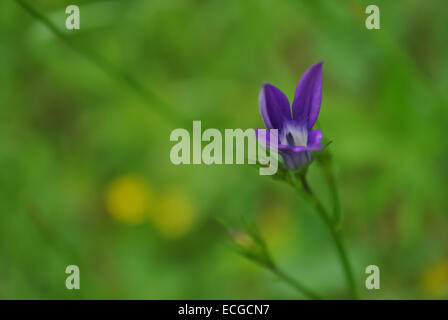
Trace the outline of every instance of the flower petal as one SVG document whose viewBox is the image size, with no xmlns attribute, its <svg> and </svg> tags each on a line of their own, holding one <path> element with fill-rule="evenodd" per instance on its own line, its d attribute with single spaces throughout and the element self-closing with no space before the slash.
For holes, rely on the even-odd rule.
<svg viewBox="0 0 448 320">
<path fill-rule="evenodd" d="M 255 132 L 258 143 L 259 143 L 264 147 L 270 149 L 274 150 L 273 151 L 277 152 L 277 147 L 279 144 L 278 140 L 279 142 L 278 134 L 276 135 L 271 135 L 269 131 L 270 130 L 262 129 L 256 129 Z M 271 146 L 271 141 L 274 141 L 277 140 L 277 145 L 273 144 L 272 149 Z"/>
<path fill-rule="evenodd" d="M 285 121 L 291 120 L 291 110 L 289 100 L 281 90 L 271 84 L 265 83 L 261 89 L 259 95 L 259 106 L 261 115 L 265 125 L 267 129 L 277 129 L 281 130 Z"/>
<path fill-rule="evenodd" d="M 290 169 L 295 170 L 308 163 L 312 161 L 312 151 L 323 149 L 321 145 L 322 134 L 321 130 L 317 129 L 309 132 L 308 139 L 308 146 L 292 146 L 280 144 L 278 146 L 278 150 L 284 161 L 286 168 Z"/>
<path fill-rule="evenodd" d="M 308 143 L 307 148 L 308 146 L 308 150 L 318 150 L 322 149 L 321 140 L 323 135 L 322 134 L 321 130 L 317 129 L 310 131 L 308 135 Z"/>
<path fill-rule="evenodd" d="M 310 130 L 311 130 L 315 123 L 319 114 L 322 95 L 322 61 L 312 66 L 304 73 L 297 86 L 294 99 L 292 106 L 293 120 L 300 125 L 305 126 Z"/>
<path fill-rule="evenodd" d="M 306 146 L 292 146 L 281 144 L 279 144 L 278 147 L 279 150 L 282 150 L 290 152 L 300 152 L 308 150 L 308 147 Z"/>
<path fill-rule="evenodd" d="M 312 161 L 312 155 L 311 151 L 308 151 L 308 150 L 296 152 L 290 149 L 280 149 L 279 152 L 282 157 L 284 164 L 287 169 L 294 170 L 298 169 L 302 166 Z M 302 146 L 301 146 L 299 147 L 306 148 Z"/>
</svg>

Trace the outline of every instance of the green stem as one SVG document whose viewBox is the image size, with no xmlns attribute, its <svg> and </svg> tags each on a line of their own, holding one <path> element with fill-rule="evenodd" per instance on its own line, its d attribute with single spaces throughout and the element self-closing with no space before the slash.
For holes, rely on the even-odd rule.
<svg viewBox="0 0 448 320">
<path fill-rule="evenodd" d="M 37 10 L 26 1 L 22 0 L 16 0 L 16 3 L 20 6 L 33 17 L 43 24 L 48 30 L 69 47 L 84 57 L 112 78 L 125 84 L 139 96 L 144 102 L 148 106 L 160 115 L 166 120 L 178 126 L 184 126 L 188 124 L 187 119 L 183 117 L 169 105 L 160 100 L 155 94 L 139 81 L 124 70 L 111 62 L 99 54 L 64 34 L 52 21 L 43 14 Z"/>
<path fill-rule="evenodd" d="M 316 209 L 328 228 L 336 246 L 337 250 L 345 275 L 348 287 L 351 294 L 352 298 L 358 299 L 357 291 L 353 274 L 345 247 L 344 243 L 343 243 L 339 228 L 335 224 L 328 214 L 326 210 L 322 204 L 315 195 L 308 183 L 304 174 L 300 174 L 300 180 L 305 191 L 309 196 L 313 203 Z"/>
<path fill-rule="evenodd" d="M 323 300 L 323 298 L 319 295 L 315 293 L 287 274 L 275 266 L 269 267 L 269 271 L 270 270 L 282 280 L 310 299 L 317 300 Z"/>
<path fill-rule="evenodd" d="M 297 280 L 290 276 L 280 269 L 274 261 L 263 238 L 261 236 L 256 228 L 246 223 L 246 227 L 248 234 L 254 241 L 258 245 L 260 250 L 253 251 L 243 246 L 239 245 L 234 246 L 237 252 L 246 258 L 271 272 L 283 281 L 295 289 L 307 298 L 317 300 L 322 300 L 323 298 Z M 215 220 L 225 228 L 229 230 L 229 228 L 220 218 Z"/>
<path fill-rule="evenodd" d="M 331 169 L 330 164 L 322 164 L 321 166 L 324 173 L 325 178 L 329 187 L 332 201 L 333 205 L 333 213 L 332 217 L 334 222 L 335 227 L 339 230 L 341 226 L 342 218 L 341 212 L 340 208 L 339 195 L 336 182 L 335 179 L 332 168 Z"/>
</svg>

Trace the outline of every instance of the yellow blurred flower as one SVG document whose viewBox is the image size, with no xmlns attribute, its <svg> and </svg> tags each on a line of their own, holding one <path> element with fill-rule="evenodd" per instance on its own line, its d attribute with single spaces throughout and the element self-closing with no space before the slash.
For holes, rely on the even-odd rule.
<svg viewBox="0 0 448 320">
<path fill-rule="evenodd" d="M 110 215 L 118 221 L 129 224 L 138 224 L 144 221 L 149 208 L 153 201 L 154 196 L 150 187 L 146 184 L 144 180 L 132 175 L 126 175 L 113 180 L 109 185 L 106 192 L 106 208 Z"/>
<path fill-rule="evenodd" d="M 444 297 L 448 295 L 448 260 L 443 260 L 434 264 L 427 269 L 423 274 L 421 280 L 421 287 L 424 294 L 429 298 L 440 298 Z"/>
<path fill-rule="evenodd" d="M 150 218 L 158 231 L 164 236 L 168 238 L 175 238 L 183 236 L 190 231 L 193 226 L 194 214 L 194 210 L 193 205 L 189 197 L 182 191 L 178 189 L 169 189 L 162 194 L 159 200 L 155 214 L 151 215 Z"/>
</svg>

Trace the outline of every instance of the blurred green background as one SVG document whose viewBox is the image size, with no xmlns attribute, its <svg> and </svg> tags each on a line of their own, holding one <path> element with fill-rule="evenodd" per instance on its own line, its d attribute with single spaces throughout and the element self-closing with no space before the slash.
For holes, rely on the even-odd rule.
<svg viewBox="0 0 448 320">
<path fill-rule="evenodd" d="M 331 299 L 348 297 L 344 279 L 330 236 L 313 209 L 301 200 L 290 187 L 265 176 L 247 165 L 219 166 L 175 166 L 169 160 L 170 132 L 181 125 L 191 131 L 191 120 L 201 120 L 204 128 L 263 128 L 256 97 L 264 80 L 281 88 L 291 100 L 300 75 L 312 64 L 323 60 L 323 100 L 319 122 L 325 137 L 333 141 L 330 149 L 334 157 L 344 222 L 344 233 L 361 295 L 365 299 L 448 298 L 448 139 L 448 92 L 448 1 L 370 1 L 176 0 L 80 1 L 36 0 L 27 2 L 52 21 L 66 38 L 60 38 L 13 0 L 0 2 L 0 298 L 125 299 L 239 299 L 244 298 L 294 299 L 303 297 L 267 271 L 232 251 L 228 234 L 215 220 L 215 216 L 237 225 L 243 216 L 256 222 L 276 261 L 285 271 Z M 65 7 L 70 4 L 80 5 L 81 30 L 65 31 Z M 366 5 L 377 4 L 381 11 L 381 30 L 367 30 L 364 26 Z M 377 264 L 381 271 L 381 290 L 365 290 L 365 266 Z M 70 291 L 65 288 L 66 265 L 77 264 L 81 271 L 81 290 Z M 329 205 L 327 186 L 315 164 L 310 170 L 310 182 Z M 145 89 L 130 86 L 112 65 L 139 81 Z M 170 115 L 187 120 L 184 124 L 175 123 Z M 81 54 L 64 43 L 63 39 L 81 49 Z"/>
</svg>

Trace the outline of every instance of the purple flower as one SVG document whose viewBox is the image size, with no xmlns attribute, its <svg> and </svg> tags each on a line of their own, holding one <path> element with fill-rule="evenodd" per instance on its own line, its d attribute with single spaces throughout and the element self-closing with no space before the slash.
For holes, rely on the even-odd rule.
<svg viewBox="0 0 448 320">
<path fill-rule="evenodd" d="M 267 129 L 256 129 L 257 136 L 261 143 L 264 141 L 269 148 L 269 142 L 276 138 L 278 143 L 278 152 L 283 159 L 285 168 L 295 170 L 311 161 L 311 151 L 322 149 L 321 141 L 322 137 L 322 132 L 318 129 L 312 130 L 319 114 L 321 102 L 322 61 L 310 67 L 301 78 L 297 86 L 292 106 L 292 114 L 290 103 L 285 94 L 279 89 L 271 84 L 265 83 L 262 88 L 259 95 L 259 105 L 261 116 Z M 278 135 L 274 136 L 267 130 L 278 129 Z"/>
</svg>

